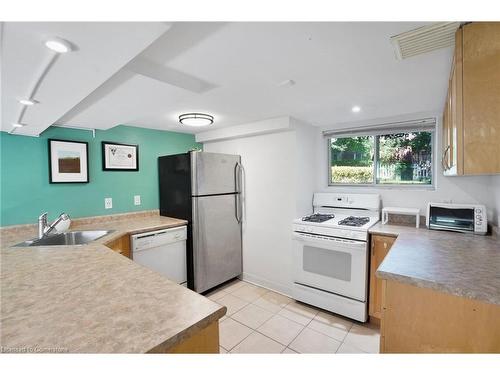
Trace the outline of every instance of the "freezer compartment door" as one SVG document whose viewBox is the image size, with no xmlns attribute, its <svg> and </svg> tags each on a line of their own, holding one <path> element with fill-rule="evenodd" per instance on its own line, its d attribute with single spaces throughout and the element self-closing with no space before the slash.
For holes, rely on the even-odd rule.
<svg viewBox="0 0 500 375">
<path fill-rule="evenodd" d="M 224 195 L 193 198 L 193 221 L 192 225 L 193 235 L 194 286 L 194 290 L 200 293 L 242 274 L 242 242 L 241 225 L 237 219 L 237 194 Z"/>
<path fill-rule="evenodd" d="M 236 155 L 202 152 L 191 152 L 192 196 L 198 196 L 233 193 L 238 191 L 238 179 L 240 179 L 238 166 L 240 162 L 240 156 Z"/>
<path fill-rule="evenodd" d="M 192 219 L 191 214 L 192 210 L 191 205 L 191 167 L 190 154 L 184 154 L 164 156 L 158 158 L 159 193 L 160 207 L 160 214 L 163 216 L 168 216 L 191 221 Z"/>
</svg>

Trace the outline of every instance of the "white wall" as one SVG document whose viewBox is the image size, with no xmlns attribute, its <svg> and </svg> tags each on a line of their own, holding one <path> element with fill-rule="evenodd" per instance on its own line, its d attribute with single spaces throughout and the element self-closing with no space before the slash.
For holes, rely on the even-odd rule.
<svg viewBox="0 0 500 375">
<path fill-rule="evenodd" d="M 293 123 L 288 115 L 274 118 L 242 124 L 234 126 L 204 131 L 195 135 L 196 141 L 202 143 L 217 141 L 227 140 L 252 136 L 268 134 L 291 130 L 292 130 Z"/>
<path fill-rule="evenodd" d="M 317 167 L 316 163 L 317 157 L 316 153 L 317 133 L 317 128 L 316 128 L 292 118 L 292 125 L 295 130 L 296 141 L 295 146 L 295 154 L 296 186 L 297 190 L 295 199 L 296 203 L 296 207 L 295 218 L 304 216 L 311 213 L 312 209 L 312 195 L 317 189 L 316 183 L 317 177 Z"/>
<path fill-rule="evenodd" d="M 373 188 L 359 187 L 334 187 L 328 186 L 328 158 L 326 140 L 321 134 L 323 129 L 318 129 L 316 140 L 317 166 L 318 170 L 316 187 L 318 191 L 333 192 L 344 192 L 377 193 L 381 195 L 383 206 L 415 207 L 421 209 L 421 215 L 425 215 L 427 203 L 431 201 L 437 202 L 468 203 L 480 203 L 486 205 L 488 212 L 488 220 L 494 225 L 498 225 L 500 212 L 500 176 L 476 176 L 444 177 L 440 162 L 435 163 L 437 167 L 435 174 L 435 189 L 421 188 L 414 187 L 410 188 L 386 187 Z M 439 150 L 441 150 L 441 123 L 438 119 L 437 146 L 434 156 L 434 160 L 440 160 Z M 417 115 L 400 116 L 399 120 L 408 119 Z"/>
<path fill-rule="evenodd" d="M 500 211 L 500 176 L 462 177 L 443 177 L 441 171 L 437 173 L 436 190 L 381 188 L 341 188 L 327 187 L 327 149 L 325 141 L 321 134 L 321 129 L 307 125 L 291 118 L 289 126 L 276 126 L 278 122 L 282 125 L 283 117 L 274 123 L 271 119 L 270 129 L 274 128 L 277 133 L 262 133 L 260 127 L 259 135 L 251 135 L 251 132 L 236 138 L 232 137 L 229 129 L 223 134 L 225 139 L 218 140 L 210 135 L 204 143 L 204 151 L 240 154 L 245 168 L 245 207 L 243 229 L 243 278 L 255 283 L 289 295 L 292 282 L 292 245 L 291 232 L 293 219 L 311 212 L 313 191 L 376 192 L 381 194 L 384 205 L 420 207 L 424 215 L 427 201 L 481 202 L 488 206 L 490 219 L 498 218 Z"/>
<path fill-rule="evenodd" d="M 312 195 L 316 187 L 316 156 L 315 152 L 317 129 L 301 122 L 287 117 L 288 126 L 283 126 L 283 118 L 266 120 L 267 130 L 247 123 L 239 128 L 254 128 L 258 130 L 256 135 L 246 132 L 238 137 L 228 129 L 223 134 L 205 133 L 204 150 L 208 152 L 232 153 L 241 155 L 245 171 L 245 207 L 243 227 L 243 278 L 247 280 L 289 295 L 292 282 L 292 221 L 296 218 L 311 212 Z M 222 140 L 216 140 L 215 136 L 221 136 Z"/>
<path fill-rule="evenodd" d="M 296 191 L 295 187 L 296 173 L 294 166 L 296 137 L 293 131 L 262 135 L 208 143 L 204 144 L 204 151 L 240 154 L 245 171 L 245 210 L 243 226 L 243 278 L 286 294 L 290 294 L 291 276 L 291 223 L 295 215 L 295 203 Z"/>
<path fill-rule="evenodd" d="M 493 213 L 493 222 L 495 222 L 495 217 L 496 219 L 496 223 L 499 228 L 500 226 L 500 175 L 495 175 L 497 176 L 491 176 L 491 183 L 490 187 L 491 191 L 491 195 L 494 202 L 495 211 Z"/>
</svg>

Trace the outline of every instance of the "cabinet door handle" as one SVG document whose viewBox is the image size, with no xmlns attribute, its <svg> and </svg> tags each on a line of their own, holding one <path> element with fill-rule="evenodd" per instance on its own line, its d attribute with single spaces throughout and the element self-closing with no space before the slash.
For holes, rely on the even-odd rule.
<svg viewBox="0 0 500 375">
<path fill-rule="evenodd" d="M 448 145 L 444 151 L 443 154 L 441 161 L 442 166 L 444 171 L 445 171 L 451 168 L 450 167 L 447 163 L 446 158 L 447 154 L 450 149 L 450 145 Z"/>
</svg>

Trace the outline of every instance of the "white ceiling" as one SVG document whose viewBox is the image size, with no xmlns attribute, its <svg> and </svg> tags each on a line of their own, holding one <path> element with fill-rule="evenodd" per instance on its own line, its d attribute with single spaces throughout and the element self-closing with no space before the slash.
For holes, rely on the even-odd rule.
<svg viewBox="0 0 500 375">
<path fill-rule="evenodd" d="M 2 111 L 1 131 L 12 131 L 12 123 L 18 122 L 22 106 L 17 100 L 27 97 L 50 61 L 54 53 L 44 46 L 44 42 L 49 38 L 56 36 L 70 41 L 75 46 L 75 51 L 59 56 L 47 72 L 33 98 L 40 103 L 27 108 L 21 122 L 28 126 L 15 130 L 15 134 L 37 135 L 51 125 L 88 95 L 168 29 L 170 25 L 163 23 L 133 23 L 111 22 L 101 23 L 97 22 L 89 23 L 7 22 L 2 24 L 2 95 L 1 99 Z"/>
<path fill-rule="evenodd" d="M 389 38 L 393 35 L 421 26 L 426 23 L 341 23 L 335 22 L 313 23 L 200 23 L 173 23 L 172 27 L 122 69 L 117 68 L 107 81 L 72 108 L 67 108 L 55 123 L 73 126 L 105 129 L 121 124 L 187 132 L 206 131 L 208 128 L 189 128 L 178 124 L 178 115 L 185 112 L 206 112 L 216 116 L 213 128 L 229 126 L 275 117 L 289 115 L 317 126 L 329 126 L 338 123 L 417 112 L 441 110 L 444 104 L 452 53 L 451 47 L 401 61 L 396 60 Z M 30 56 L 30 60 L 24 63 L 26 71 L 41 56 Z M 101 54 L 100 64 L 106 64 L 115 54 Z M 130 23 L 133 35 L 146 26 Z M 355 114 L 350 112 L 353 105 L 362 106 L 362 112 Z M 284 80 L 293 80 L 296 84 L 289 86 L 278 86 Z M 83 86 L 87 86 L 87 78 L 82 76 L 75 79 Z M 12 80 L 23 78 L 19 72 Z"/>
</svg>

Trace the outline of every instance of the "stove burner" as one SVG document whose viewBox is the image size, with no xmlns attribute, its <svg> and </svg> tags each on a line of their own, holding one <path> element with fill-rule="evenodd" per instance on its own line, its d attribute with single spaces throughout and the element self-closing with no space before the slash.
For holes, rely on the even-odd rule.
<svg viewBox="0 0 500 375">
<path fill-rule="evenodd" d="M 311 222 L 315 222 L 320 223 L 331 219 L 335 217 L 335 215 L 331 214 L 320 214 L 316 213 L 302 218 L 302 221 Z"/>
<path fill-rule="evenodd" d="M 342 225 L 359 227 L 364 225 L 370 221 L 369 217 L 358 217 L 350 216 L 338 222 L 338 225 Z"/>
</svg>

